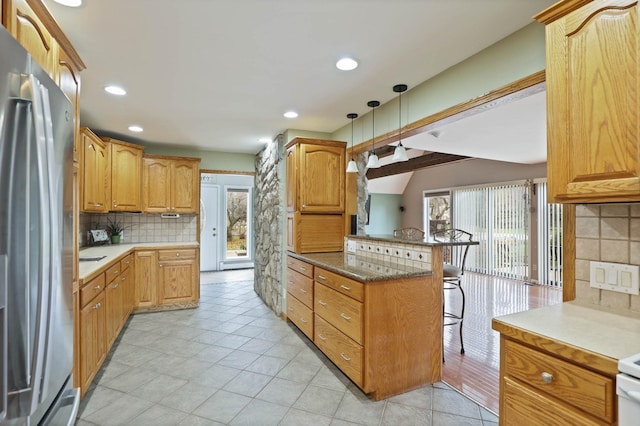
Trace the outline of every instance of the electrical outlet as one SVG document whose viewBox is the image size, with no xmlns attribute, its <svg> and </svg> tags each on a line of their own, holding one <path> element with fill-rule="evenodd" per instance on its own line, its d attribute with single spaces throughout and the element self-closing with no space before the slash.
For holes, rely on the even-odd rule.
<svg viewBox="0 0 640 426">
<path fill-rule="evenodd" d="M 353 253 L 357 252 L 356 251 L 356 247 L 357 247 L 356 241 L 352 240 L 347 240 L 347 251 Z"/>
<path fill-rule="evenodd" d="M 633 265 L 614 263 L 590 261 L 590 287 L 598 288 L 607 290 L 636 295 L 640 294 L 640 286 L 639 273 L 640 267 L 637 265 Z"/>
</svg>

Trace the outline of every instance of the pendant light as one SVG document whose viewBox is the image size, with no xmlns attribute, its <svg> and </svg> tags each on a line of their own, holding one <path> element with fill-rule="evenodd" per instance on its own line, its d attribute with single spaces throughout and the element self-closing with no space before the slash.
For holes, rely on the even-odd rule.
<svg viewBox="0 0 640 426">
<path fill-rule="evenodd" d="M 354 141 L 353 132 L 353 127 L 354 125 L 353 120 L 358 117 L 358 114 L 354 113 L 349 113 L 348 115 L 347 113 L 347 118 L 351 119 L 351 159 L 348 164 L 346 172 L 349 173 L 357 173 L 358 171 L 357 165 L 353 157 L 353 139 Z"/>
<path fill-rule="evenodd" d="M 380 166 L 378 157 L 375 152 L 375 108 L 379 106 L 381 102 L 373 100 L 368 102 L 367 105 L 372 108 L 372 149 L 369 155 L 368 162 L 366 167 L 370 169 L 375 168 L 379 168 Z"/>
<path fill-rule="evenodd" d="M 406 150 L 402 144 L 401 137 L 401 127 L 402 129 L 401 120 L 401 93 L 407 90 L 407 85 L 403 84 L 398 84 L 393 87 L 394 92 L 398 93 L 399 103 L 399 142 L 394 152 L 393 161 L 408 161 Z"/>
</svg>

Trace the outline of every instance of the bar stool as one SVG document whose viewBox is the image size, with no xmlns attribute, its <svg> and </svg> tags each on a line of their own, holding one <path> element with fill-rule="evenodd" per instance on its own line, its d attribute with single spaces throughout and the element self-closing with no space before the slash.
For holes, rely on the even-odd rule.
<svg viewBox="0 0 640 426">
<path fill-rule="evenodd" d="M 464 291 L 461 285 L 461 280 L 464 273 L 467 255 L 470 245 L 459 243 L 470 242 L 472 238 L 472 234 L 456 228 L 437 232 L 433 236 L 435 241 L 444 243 L 443 250 L 443 327 L 452 325 L 459 324 L 459 329 L 461 349 L 460 353 L 465 354 L 462 331 L 465 309 L 465 296 Z M 458 290 L 462 296 L 461 310 L 457 313 L 445 311 L 444 294 L 445 290 Z M 444 348 L 443 350 L 443 363 L 444 361 Z"/>
</svg>

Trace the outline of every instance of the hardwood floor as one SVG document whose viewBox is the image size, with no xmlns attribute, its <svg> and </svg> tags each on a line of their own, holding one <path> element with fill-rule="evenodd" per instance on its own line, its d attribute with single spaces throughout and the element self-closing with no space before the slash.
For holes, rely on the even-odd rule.
<svg viewBox="0 0 640 426">
<path fill-rule="evenodd" d="M 443 381 L 498 415 L 499 371 L 499 334 L 491 329 L 491 321 L 493 317 L 554 304 L 562 302 L 562 289 L 544 286 L 528 285 L 519 281 L 466 272 L 462 284 L 466 298 L 466 306 L 463 329 L 465 355 L 460 355 L 460 344 L 459 329 L 457 325 L 444 327 L 444 352 L 445 362 L 443 370 Z M 459 310 L 461 298 L 458 291 L 446 291 L 445 296 L 446 310 L 455 312 Z"/>
</svg>

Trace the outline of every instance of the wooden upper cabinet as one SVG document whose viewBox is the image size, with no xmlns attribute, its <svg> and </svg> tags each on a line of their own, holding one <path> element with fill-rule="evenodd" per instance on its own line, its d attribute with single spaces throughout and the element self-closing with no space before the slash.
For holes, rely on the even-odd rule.
<svg viewBox="0 0 640 426">
<path fill-rule="evenodd" d="M 141 189 L 142 183 L 142 163 L 143 147 L 136 145 L 111 139 L 105 139 L 110 145 L 111 177 L 111 190 L 110 205 L 109 209 L 112 211 L 142 211 Z"/>
<path fill-rule="evenodd" d="M 58 64 L 56 78 L 56 82 L 63 92 L 69 99 L 74 107 L 74 161 L 80 161 L 80 137 L 79 133 L 80 113 L 80 70 L 76 68 L 67 52 L 61 49 L 59 53 Z"/>
<path fill-rule="evenodd" d="M 177 157 L 145 156 L 143 160 L 143 211 L 150 213 L 197 213 L 199 204 L 199 159 Z"/>
<path fill-rule="evenodd" d="M 343 142 L 296 138 L 287 147 L 287 206 L 289 211 L 299 211 L 303 213 L 343 213 L 345 204 L 345 179 L 346 157 L 345 150 L 346 144 Z"/>
<path fill-rule="evenodd" d="M 200 182 L 199 165 L 199 161 L 178 159 L 173 161 L 171 179 L 172 201 L 172 211 L 182 213 L 196 213 L 199 208 L 199 186 Z"/>
<path fill-rule="evenodd" d="M 11 1 L 2 3 L 10 5 L 4 9 L 8 12 L 4 19 L 5 26 L 8 30 L 43 68 L 47 71 L 52 78 L 55 77 L 55 72 L 57 61 L 57 44 L 50 32 L 26 0 L 9 0 Z"/>
<path fill-rule="evenodd" d="M 82 143 L 82 150 L 83 154 L 82 163 L 82 199 L 81 203 L 83 211 L 92 212 L 107 212 L 109 209 L 109 197 L 110 191 L 109 186 L 110 166 L 109 157 L 110 152 L 108 144 L 99 138 L 87 128 L 82 128 L 80 132 Z"/>
<path fill-rule="evenodd" d="M 639 107 L 640 83 L 638 8 L 637 0 L 596 0 L 585 4 L 574 0 L 560 2 L 534 17 L 546 25 L 546 62 L 548 149 L 547 175 L 549 186 L 549 202 L 619 202 L 640 200 L 640 177 L 639 142 L 640 111 Z"/>
</svg>

